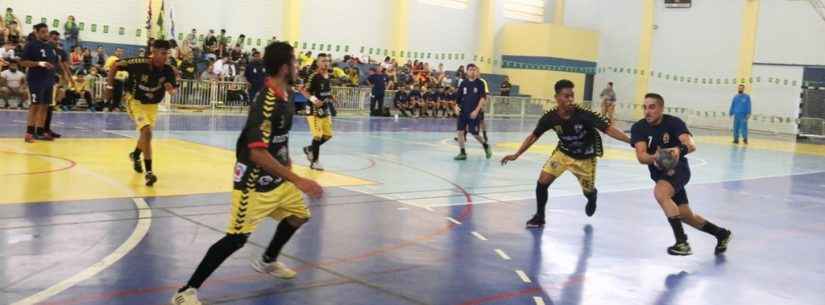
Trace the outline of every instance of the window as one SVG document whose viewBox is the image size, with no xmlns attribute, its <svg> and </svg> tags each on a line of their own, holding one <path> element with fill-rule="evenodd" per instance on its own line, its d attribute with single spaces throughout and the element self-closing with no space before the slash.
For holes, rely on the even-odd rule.
<svg viewBox="0 0 825 305">
<path fill-rule="evenodd" d="M 469 0 L 418 0 L 420 3 L 437 6 L 456 9 L 467 9 Z"/>
<path fill-rule="evenodd" d="M 503 0 L 504 12 L 504 16 L 507 18 L 525 21 L 536 22 L 544 22 L 545 4 L 543 0 Z"/>
</svg>

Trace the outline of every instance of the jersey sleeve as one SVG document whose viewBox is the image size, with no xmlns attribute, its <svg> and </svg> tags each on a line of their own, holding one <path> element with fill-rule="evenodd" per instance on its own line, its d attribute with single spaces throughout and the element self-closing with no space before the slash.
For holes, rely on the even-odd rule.
<svg viewBox="0 0 825 305">
<path fill-rule="evenodd" d="M 632 126 L 631 131 L 631 135 L 630 146 L 635 148 L 635 144 L 639 142 L 645 142 L 647 145 L 647 137 L 645 133 L 644 132 L 644 128 L 637 122 Z"/>
<path fill-rule="evenodd" d="M 555 127 L 555 123 L 552 119 L 552 112 L 547 112 L 542 116 L 538 122 L 536 127 L 533 132 L 534 137 L 540 137 L 544 133 L 549 130 Z"/>
<path fill-rule="evenodd" d="M 258 148 L 268 148 L 268 142 L 263 135 L 262 128 L 264 125 L 265 118 L 263 113 L 262 104 L 259 97 L 259 101 L 252 102 L 244 129 L 243 145 L 246 145 L 249 149 Z"/>
<path fill-rule="evenodd" d="M 593 127 L 603 132 L 607 132 L 606 131 L 610 125 L 610 124 L 609 120 L 605 117 L 595 112 L 589 110 L 585 110 L 585 112 L 588 117 L 589 121 L 591 121 L 593 125 Z"/>
<path fill-rule="evenodd" d="M 480 88 L 480 93 L 481 91 L 480 97 L 482 98 L 486 98 L 489 93 L 489 87 L 485 79 L 480 79 L 482 88 Z"/>
<path fill-rule="evenodd" d="M 35 61 L 39 60 L 40 56 L 36 47 L 34 44 L 30 43 L 26 47 L 23 52 L 22 57 L 21 55 L 22 60 L 31 61 Z"/>
</svg>

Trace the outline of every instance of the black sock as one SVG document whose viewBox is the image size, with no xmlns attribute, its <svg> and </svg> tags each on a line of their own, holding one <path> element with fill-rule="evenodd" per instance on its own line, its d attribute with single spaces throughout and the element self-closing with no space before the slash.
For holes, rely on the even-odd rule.
<svg viewBox="0 0 825 305">
<path fill-rule="evenodd" d="M 461 148 L 460 151 L 461 154 L 466 154 L 466 150 L 463 148 Z"/>
<path fill-rule="evenodd" d="M 47 131 L 51 131 L 50 127 L 51 125 L 53 109 L 50 105 L 48 108 L 47 106 L 47 112 L 46 119 L 44 125 L 44 130 Z"/>
<path fill-rule="evenodd" d="M 331 138 L 322 138 L 319 144 L 319 146 L 324 144 Z"/>
<path fill-rule="evenodd" d="M 723 229 L 717 226 L 709 221 L 705 221 L 707 222 L 702 226 L 700 230 L 706 233 L 710 234 L 714 236 L 719 236 L 719 234 L 723 232 Z"/>
<path fill-rule="evenodd" d="M 191 287 L 192 288 L 198 289 L 207 278 L 230 256 L 244 245 L 248 237 L 246 234 L 228 234 L 211 246 L 205 256 L 186 285 L 178 291 L 181 292 Z"/>
<path fill-rule="evenodd" d="M 549 186 L 541 183 L 537 182 L 536 190 L 537 210 L 537 214 L 543 219 L 545 215 L 545 208 L 548 200 Z"/>
<path fill-rule="evenodd" d="M 484 149 L 488 149 L 489 145 L 485 142 L 483 143 L 482 144 L 482 145 Z"/>
<path fill-rule="evenodd" d="M 266 250 L 263 256 L 263 261 L 266 263 L 270 263 L 276 261 L 279 255 L 282 248 L 288 241 L 297 230 L 298 228 L 294 227 L 286 221 L 282 220 L 277 227 L 275 234 L 269 245 Z"/>
<path fill-rule="evenodd" d="M 317 140 L 313 139 L 311 146 L 312 151 L 313 155 L 313 162 L 317 162 L 319 158 L 320 150 L 320 140 Z"/>
<path fill-rule="evenodd" d="M 34 131 L 34 135 L 42 135 L 43 133 L 43 128 L 41 127 L 35 127 Z"/>
<path fill-rule="evenodd" d="M 133 152 L 133 156 L 136 160 L 139 159 L 142 152 L 141 149 L 140 149 L 136 147 L 134 151 Z"/>
<path fill-rule="evenodd" d="M 486 130 L 482 130 L 483 140 L 484 138 L 485 143 L 488 142 L 487 130 L 486 132 Z"/>
<path fill-rule="evenodd" d="M 35 130 L 35 127 L 31 125 L 28 125 L 26 131 L 27 134 L 34 134 Z"/>
<path fill-rule="evenodd" d="M 144 159 L 144 162 L 145 168 L 147 172 L 148 173 L 152 172 L 152 159 Z"/>
<path fill-rule="evenodd" d="M 687 242 L 687 237 L 684 231 L 681 219 L 677 216 L 678 217 L 670 217 L 669 216 L 668 221 L 672 229 L 677 243 Z"/>
</svg>

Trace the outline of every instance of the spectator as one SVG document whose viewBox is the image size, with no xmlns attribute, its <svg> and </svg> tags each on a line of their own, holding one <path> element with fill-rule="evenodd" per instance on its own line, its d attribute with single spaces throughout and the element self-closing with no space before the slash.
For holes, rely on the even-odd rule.
<svg viewBox="0 0 825 305">
<path fill-rule="evenodd" d="M 214 34 L 214 30 L 209 30 L 208 34 L 204 40 L 203 51 L 207 60 L 211 59 L 214 60 L 217 58 L 218 45 L 218 41 Z"/>
<path fill-rule="evenodd" d="M 223 77 L 226 73 L 225 69 L 226 67 L 226 63 L 228 62 L 228 58 L 226 57 L 221 57 L 221 58 L 214 62 L 213 67 L 211 70 L 211 74 L 212 74 L 218 78 Z"/>
<path fill-rule="evenodd" d="M 95 59 L 95 65 L 99 66 L 100 67 L 104 66 L 107 58 L 107 55 L 103 47 L 99 46 L 98 46 L 93 54 L 93 56 Z"/>
<path fill-rule="evenodd" d="M 353 67 L 352 66 L 349 70 L 348 74 L 350 82 L 349 85 L 352 86 L 359 86 L 360 84 L 360 74 L 357 68 Z"/>
<path fill-rule="evenodd" d="M 262 60 L 261 53 L 256 50 L 252 55 L 252 59 L 245 69 L 245 76 L 248 83 L 249 81 L 249 91 L 248 93 L 250 100 L 254 100 L 259 92 L 263 89 L 266 74 L 264 68 Z"/>
<path fill-rule="evenodd" d="M 391 59 L 388 55 L 381 64 L 380 66 L 386 71 L 392 68 L 392 64 Z"/>
<path fill-rule="evenodd" d="M 146 50 L 144 48 L 140 48 L 138 51 L 137 57 L 146 57 Z"/>
<path fill-rule="evenodd" d="M 303 68 L 313 63 L 312 53 L 311 51 L 307 51 L 307 52 L 299 56 L 299 67 Z"/>
<path fill-rule="evenodd" d="M 9 69 L 1 72 L 0 73 L 0 97 L 5 101 L 4 108 L 10 108 L 9 98 L 13 97 L 18 99 L 18 104 L 15 109 L 25 107 L 24 103 L 28 100 L 28 91 L 25 80 L 26 74 L 19 70 L 18 62 L 14 61 L 9 63 Z"/>
<path fill-rule="evenodd" d="M 13 9 L 9 7 L 6 10 L 6 11 L 5 15 L 3 19 L 7 28 L 10 28 L 12 23 L 19 22 L 18 18 L 13 14 Z"/>
<path fill-rule="evenodd" d="M 6 26 L 6 31 L 7 35 L 6 40 L 9 41 L 19 42 L 21 38 L 21 33 L 22 29 L 21 28 L 18 21 L 14 20 L 13 20 L 7 25 Z M 8 19 L 5 20 L 8 21 Z"/>
<path fill-rule="evenodd" d="M 741 83 L 738 87 L 738 93 L 733 98 L 730 106 L 729 115 L 734 118 L 733 135 L 734 139 L 733 143 L 738 145 L 740 134 L 743 138 L 744 144 L 748 144 L 748 121 L 751 116 L 751 98 L 745 91 L 745 85 Z"/>
<path fill-rule="evenodd" d="M 125 81 L 128 77 L 128 72 L 120 70 L 116 73 L 111 95 L 108 97 L 109 99 L 106 103 L 110 111 L 120 110 L 121 106 L 121 102 L 123 94 L 124 89 Z M 114 64 L 118 61 L 123 58 L 123 54 L 124 52 L 123 48 L 116 48 L 114 54 L 107 59 L 103 69 L 108 72 Z"/>
<path fill-rule="evenodd" d="M 500 95 L 503 96 L 510 96 L 511 87 L 512 87 L 511 83 L 509 81 L 509 77 L 504 75 L 504 79 L 500 85 Z"/>
<path fill-rule="evenodd" d="M 201 49 L 198 44 L 197 29 L 193 29 L 187 36 L 182 45 L 184 49 L 181 51 L 187 52 L 191 52 L 193 56 L 193 59 L 199 59 L 201 54 Z"/>
<path fill-rule="evenodd" d="M 91 54 L 91 51 L 87 48 L 83 48 L 82 57 L 82 70 L 84 75 L 89 73 L 88 72 L 91 68 L 93 64 L 93 58 Z"/>
<path fill-rule="evenodd" d="M 70 64 L 74 72 L 78 71 L 81 67 L 83 57 L 79 47 L 75 46 L 70 49 Z"/>
<path fill-rule="evenodd" d="M 74 86 L 70 86 L 66 89 L 65 96 L 60 102 L 60 108 L 65 111 L 73 110 L 80 98 L 84 99 L 88 105 L 88 109 L 93 112 L 96 110 L 94 104 L 87 80 L 84 73 L 81 72 L 74 76 Z"/>
<path fill-rule="evenodd" d="M 410 112 L 412 108 L 409 103 L 409 96 L 407 92 L 407 88 L 404 86 L 400 86 L 399 90 L 396 93 L 394 97 L 394 104 L 395 108 L 399 110 L 404 117 L 408 117 L 411 115 L 405 111 L 410 110 Z"/>
<path fill-rule="evenodd" d="M 105 63 L 104 64 L 104 71 L 108 72 L 115 63 L 123 57 L 124 49 L 122 48 L 116 48 L 114 54 L 107 58 Z"/>
<path fill-rule="evenodd" d="M 79 45 L 79 28 L 76 22 L 74 16 L 71 15 L 67 17 L 67 21 L 64 25 L 64 35 L 67 46 L 74 47 Z"/>
<path fill-rule="evenodd" d="M 237 40 L 236 45 L 239 45 L 242 49 L 246 41 L 246 37 L 245 34 L 240 34 Z"/>
<path fill-rule="evenodd" d="M 232 61 L 237 62 L 241 61 L 243 54 L 243 52 L 242 48 L 240 44 L 236 44 L 229 54 Z"/>
<path fill-rule="evenodd" d="M 196 66 L 193 60 L 193 56 L 190 54 L 188 55 L 184 55 L 182 62 L 180 64 L 179 68 L 181 75 L 181 79 L 194 80 L 196 76 Z"/>
<path fill-rule="evenodd" d="M 17 54 L 15 49 L 17 45 L 14 41 L 6 40 L 1 49 L 0 47 L 0 60 L 5 61 L 6 65 L 12 61 L 19 59 L 16 55 Z"/>
<path fill-rule="evenodd" d="M 200 78 L 199 79 L 203 81 L 214 81 L 218 79 L 217 75 L 213 73 L 214 68 L 216 64 L 216 61 L 212 60 L 208 60 L 208 65 L 206 69 L 200 74 Z"/>
<path fill-rule="evenodd" d="M 602 115 L 606 117 L 611 123 L 613 120 L 613 114 L 615 110 L 616 94 L 614 90 L 612 82 L 608 82 L 608 86 L 599 94 L 602 100 L 601 107 L 601 111 Z"/>
</svg>

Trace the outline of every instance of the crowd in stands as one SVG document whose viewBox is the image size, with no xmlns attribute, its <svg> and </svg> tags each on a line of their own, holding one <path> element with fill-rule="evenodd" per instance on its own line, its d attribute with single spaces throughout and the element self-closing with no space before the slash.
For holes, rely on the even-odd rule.
<svg viewBox="0 0 825 305">
<path fill-rule="evenodd" d="M 434 116 L 455 116 L 455 103 L 454 92 L 461 80 L 465 79 L 464 66 L 459 67 L 456 71 L 446 71 L 442 63 L 432 67 L 429 63 L 416 60 L 401 64 L 395 58 L 387 57 L 381 62 L 363 55 L 347 55 L 333 60 L 329 72 L 333 86 L 358 87 L 378 87 L 384 90 L 395 90 L 393 106 L 403 115 Z M 235 99 L 246 103 L 263 87 L 264 75 L 260 52 L 255 48 L 244 48 L 248 44 L 243 33 L 232 40 L 222 28 L 217 35 L 213 29 L 200 38 L 197 29 L 192 29 L 181 42 L 170 40 L 172 46 L 168 63 L 176 68 L 180 79 L 245 84 L 245 88 L 238 86 L 229 92 Z M 93 89 L 95 84 L 102 84 L 111 66 L 120 59 L 127 57 L 122 48 L 117 48 L 109 55 L 104 47 L 81 42 L 78 26 L 73 16 L 69 16 L 62 28 L 62 37 L 54 42 L 57 48 L 65 50 L 69 57 L 63 60 L 68 64 L 70 79 L 61 79 L 56 100 L 60 110 L 123 111 L 122 99 L 124 82 L 127 77 L 126 72 L 116 74 L 113 94 L 107 98 Z M 24 108 L 27 97 L 25 74 L 17 64 L 20 53 L 30 34 L 22 35 L 20 21 L 8 7 L 0 22 L 0 100 L 2 108 Z M 300 68 L 299 75 L 304 81 L 317 70 L 316 59 L 319 54 L 313 55 L 312 50 L 297 54 Z M 510 86 L 509 82 L 504 81 L 500 95 L 508 95 Z M 373 109 L 372 113 L 379 115 L 387 112 L 380 102 L 378 109 Z M 145 56 L 147 47 L 138 49 L 132 56 Z M 12 98 L 19 100 L 16 106 L 11 103 Z"/>
</svg>

